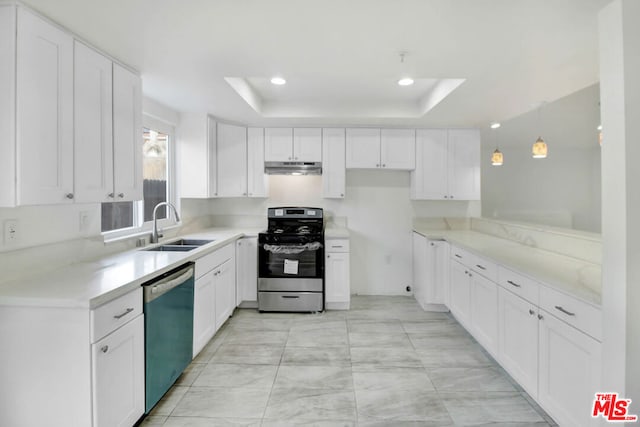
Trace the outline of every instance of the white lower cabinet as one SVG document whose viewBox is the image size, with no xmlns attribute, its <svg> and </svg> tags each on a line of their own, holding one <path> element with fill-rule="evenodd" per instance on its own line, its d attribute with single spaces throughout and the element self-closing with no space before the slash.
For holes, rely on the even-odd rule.
<svg viewBox="0 0 640 427">
<path fill-rule="evenodd" d="M 215 323 L 216 331 L 220 328 L 233 313 L 236 306 L 235 267 L 235 259 L 229 259 L 218 267 L 214 273 L 215 299 Z"/>
<path fill-rule="evenodd" d="M 203 275 L 195 280 L 194 293 L 194 311 L 193 334 L 193 358 L 197 355 L 214 335 L 216 331 L 215 302 L 215 293 L 214 272 L 212 271 Z"/>
<path fill-rule="evenodd" d="M 498 348 L 498 285 L 486 278 L 474 272 L 470 273 L 471 281 L 471 295 L 470 302 L 471 324 L 471 332 L 478 342 L 483 345 L 488 352 L 494 356 L 497 354 Z"/>
<path fill-rule="evenodd" d="M 498 344 L 498 359 L 507 372 L 536 400 L 538 392 L 538 328 L 537 307 L 531 303 L 499 286 L 498 293 L 498 323 L 499 327 Z"/>
<path fill-rule="evenodd" d="M 136 318 L 100 340 L 91 346 L 93 377 L 92 389 L 93 399 L 93 427 L 100 427 L 120 426 L 125 427 L 133 425 L 144 413 L 145 394 L 144 387 L 145 370 L 144 351 L 144 315 L 140 314 Z"/>
<path fill-rule="evenodd" d="M 446 308 L 445 304 L 448 304 L 449 284 L 448 276 L 449 272 L 449 245 L 446 241 L 429 239 L 421 234 L 413 232 L 413 285 L 414 297 L 421 307 L 425 310 L 441 311 Z"/>
<path fill-rule="evenodd" d="M 350 305 L 350 264 L 349 239 L 326 239 L 325 267 L 325 308 L 330 309 L 349 309 Z"/>
<path fill-rule="evenodd" d="M 470 320 L 470 301 L 471 295 L 470 291 L 471 283 L 468 268 L 462 264 L 452 259 L 450 266 L 450 284 L 449 307 L 452 313 L 456 318 L 465 328 L 469 330 L 471 325 Z"/>
<path fill-rule="evenodd" d="M 257 237 L 246 237 L 236 241 L 236 260 L 238 267 L 236 270 L 236 306 L 240 306 L 250 308 L 257 308 L 257 290 L 258 266 Z"/>
<path fill-rule="evenodd" d="M 196 276 L 194 294 L 193 358 L 195 358 L 217 331 L 232 314 L 236 306 L 236 248 L 235 243 L 231 243 L 196 260 Z"/>
<path fill-rule="evenodd" d="M 599 388 L 601 381 L 601 343 L 544 311 L 540 309 L 539 336 L 539 377 L 538 400 L 540 404 L 554 419 L 560 426 L 578 426 L 597 425 L 600 420 L 591 418 L 591 411 L 595 392 L 603 392 Z"/>
</svg>

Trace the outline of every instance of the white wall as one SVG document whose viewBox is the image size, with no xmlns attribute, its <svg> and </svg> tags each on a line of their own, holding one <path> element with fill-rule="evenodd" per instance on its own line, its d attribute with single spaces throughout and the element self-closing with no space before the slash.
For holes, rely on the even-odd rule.
<svg viewBox="0 0 640 427">
<path fill-rule="evenodd" d="M 601 232 L 600 148 L 598 144 L 599 106 L 599 85 L 593 85 L 566 97 L 544 106 L 540 113 L 540 121 L 536 110 L 503 122 L 501 127 L 495 131 L 485 127 L 482 132 L 482 215 L 486 217 L 528 221 L 595 232 Z M 550 153 L 546 159 L 532 159 L 531 146 L 540 134 L 547 143 Z M 491 166 L 490 157 L 496 146 L 496 136 L 498 146 L 504 155 L 504 166 Z"/>
<path fill-rule="evenodd" d="M 311 206 L 324 208 L 327 215 L 346 218 L 351 235 L 351 269 L 352 293 L 382 295 L 406 295 L 405 287 L 412 284 L 411 245 L 412 222 L 414 217 L 465 217 L 479 214 L 479 202 L 422 201 L 416 202 L 409 201 L 409 172 L 389 171 L 361 171 L 349 170 L 347 174 L 346 198 L 341 200 L 322 199 L 321 176 L 270 176 L 270 199 L 210 199 L 210 215 L 266 216 L 267 208 L 273 206 Z M 192 201 L 183 201 L 184 206 L 191 206 Z"/>
</svg>

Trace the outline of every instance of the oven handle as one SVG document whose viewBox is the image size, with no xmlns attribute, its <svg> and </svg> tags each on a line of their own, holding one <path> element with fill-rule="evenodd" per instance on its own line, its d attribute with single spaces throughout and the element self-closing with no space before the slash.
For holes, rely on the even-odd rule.
<svg viewBox="0 0 640 427">
<path fill-rule="evenodd" d="M 264 244 L 263 246 L 264 250 L 272 253 L 289 255 L 290 254 L 299 254 L 306 251 L 315 251 L 321 248 L 322 244 L 319 242 L 314 242 L 301 245 L 278 245 Z"/>
</svg>

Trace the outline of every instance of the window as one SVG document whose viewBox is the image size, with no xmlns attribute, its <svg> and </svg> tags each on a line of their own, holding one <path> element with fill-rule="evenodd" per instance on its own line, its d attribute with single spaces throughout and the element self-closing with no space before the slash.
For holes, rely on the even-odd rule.
<svg viewBox="0 0 640 427">
<path fill-rule="evenodd" d="M 173 152 L 173 128 L 161 122 L 145 116 L 142 144 L 143 178 L 143 201 L 102 203 L 101 228 L 103 233 L 107 233 L 111 237 L 116 237 L 146 230 L 152 227 L 153 210 L 159 202 L 174 201 L 172 180 Z M 167 210 L 164 205 L 156 213 L 159 225 L 165 226 L 173 223 L 173 219 L 167 219 Z"/>
</svg>

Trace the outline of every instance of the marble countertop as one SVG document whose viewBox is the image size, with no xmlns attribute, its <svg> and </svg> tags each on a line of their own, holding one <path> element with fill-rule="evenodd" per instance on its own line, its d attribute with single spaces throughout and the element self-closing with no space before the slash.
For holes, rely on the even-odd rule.
<svg viewBox="0 0 640 427">
<path fill-rule="evenodd" d="M 441 238 L 451 243 L 520 273 L 538 282 L 598 307 L 601 305 L 601 265 L 525 245 L 509 240 L 470 230 L 436 230 L 417 227 L 413 230 L 431 239 Z"/>
<path fill-rule="evenodd" d="M 146 251 L 150 246 L 68 266 L 52 271 L 25 277 L 0 284 L 0 306 L 32 306 L 78 308 L 94 308 L 125 294 L 151 279 L 187 262 L 195 260 L 240 238 L 247 236 L 256 236 L 260 230 L 254 229 L 213 228 L 179 237 L 213 240 L 213 242 L 187 252 L 166 252 Z M 160 244 L 177 239 L 177 237 L 163 239 Z"/>
</svg>

